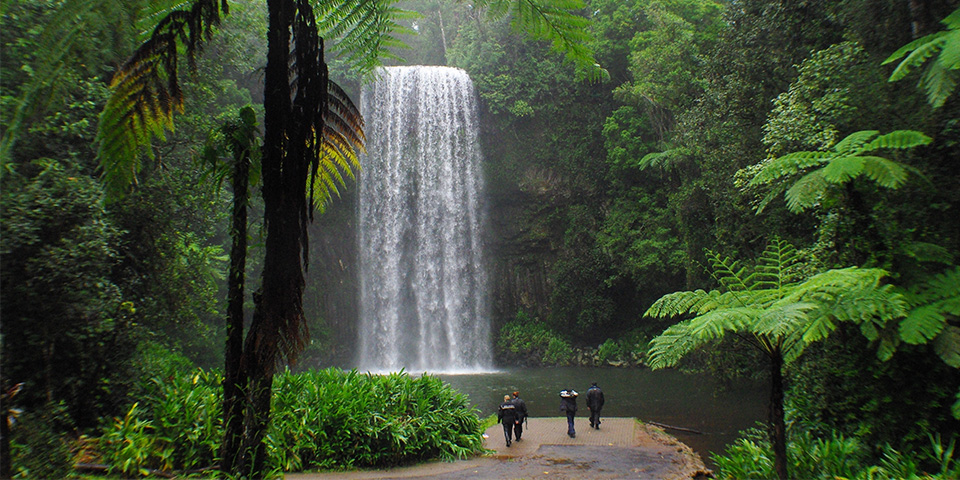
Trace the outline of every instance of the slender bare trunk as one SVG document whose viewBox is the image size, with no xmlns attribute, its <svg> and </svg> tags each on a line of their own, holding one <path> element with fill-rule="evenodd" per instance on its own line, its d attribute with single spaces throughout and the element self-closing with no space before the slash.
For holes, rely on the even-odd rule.
<svg viewBox="0 0 960 480">
<path fill-rule="evenodd" d="M 233 193 L 233 222 L 231 231 L 232 241 L 230 271 L 229 278 L 227 339 L 225 353 L 225 372 L 223 384 L 224 398 L 223 403 L 224 427 L 224 438 L 221 453 L 221 471 L 232 472 L 237 461 L 242 442 L 244 414 L 243 409 L 247 379 L 240 365 L 243 349 L 243 338 L 245 275 L 247 244 L 247 209 L 249 182 L 250 152 L 244 146 L 234 145 Z"/>
<path fill-rule="evenodd" d="M 774 454 L 774 468 L 779 480 L 788 480 L 785 421 L 784 410 L 784 396 L 782 370 L 783 364 L 783 357 L 776 351 L 771 357 L 771 389 L 769 409 L 769 421 L 771 428 L 771 437 Z"/>
</svg>

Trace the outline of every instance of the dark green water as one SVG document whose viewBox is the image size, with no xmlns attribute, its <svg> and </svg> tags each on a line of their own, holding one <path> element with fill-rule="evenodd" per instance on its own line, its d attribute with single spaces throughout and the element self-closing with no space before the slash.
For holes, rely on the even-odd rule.
<svg viewBox="0 0 960 480">
<path fill-rule="evenodd" d="M 644 368 L 604 368 L 565 367 L 551 368 L 514 369 L 482 374 L 438 375 L 446 382 L 468 395 L 484 416 L 495 413 L 505 394 L 519 390 L 532 417 L 560 416 L 558 394 L 561 389 L 572 388 L 580 392 L 577 428 L 588 428 L 588 411 L 585 405 L 585 393 L 591 382 L 597 382 L 604 392 L 606 402 L 602 412 L 604 416 L 632 417 L 702 431 L 702 436 L 674 430 L 666 430 L 692 448 L 709 462 L 709 452 L 722 452 L 725 446 L 736 439 L 740 430 L 752 427 L 766 418 L 766 386 L 758 382 L 742 381 L 724 390 L 719 390 L 717 381 L 706 375 L 690 375 L 671 370 L 655 371 Z"/>
</svg>

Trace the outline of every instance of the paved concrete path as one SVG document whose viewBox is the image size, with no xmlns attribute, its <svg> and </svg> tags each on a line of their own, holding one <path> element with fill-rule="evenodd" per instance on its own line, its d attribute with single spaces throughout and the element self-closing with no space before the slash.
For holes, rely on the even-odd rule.
<svg viewBox="0 0 960 480">
<path fill-rule="evenodd" d="M 632 418 L 603 418 L 599 430 L 591 429 L 587 418 L 579 416 L 575 424 L 577 434 L 575 439 L 567 436 L 566 418 L 529 418 L 520 442 L 513 442 L 511 447 L 506 447 L 502 426 L 497 424 L 486 431 L 485 447 L 493 452 L 482 457 L 452 462 L 436 462 L 384 470 L 367 470 L 335 473 L 291 474 L 285 477 L 290 480 L 351 480 L 392 479 L 421 480 L 522 479 L 591 479 L 668 479 L 672 480 L 702 478 L 697 476 L 707 471 L 698 455 L 681 443 L 658 428 L 645 425 Z"/>
</svg>

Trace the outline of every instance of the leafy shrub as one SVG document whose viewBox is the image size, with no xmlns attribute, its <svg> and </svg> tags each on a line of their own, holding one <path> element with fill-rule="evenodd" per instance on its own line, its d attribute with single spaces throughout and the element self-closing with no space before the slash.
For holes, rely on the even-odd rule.
<svg viewBox="0 0 960 480">
<path fill-rule="evenodd" d="M 623 356 L 623 349 L 620 343 L 617 342 L 612 339 L 607 339 L 604 343 L 599 346 L 597 353 L 600 361 L 606 363 L 621 360 Z"/>
<path fill-rule="evenodd" d="M 792 478 L 816 479 L 869 480 L 890 479 L 942 480 L 958 478 L 960 467 L 953 459 L 955 440 L 944 446 L 939 436 L 930 436 L 931 448 L 919 455 L 912 453 L 902 453 L 887 445 L 883 447 L 879 465 L 865 466 L 868 451 L 858 439 L 831 432 L 829 439 L 818 438 L 807 432 L 794 437 L 788 445 L 788 470 Z M 717 479 L 773 479 L 777 477 L 773 469 L 773 453 L 765 433 L 758 429 L 751 429 L 726 449 L 724 455 L 713 455 L 712 459 L 717 466 Z M 938 473 L 931 474 L 923 472 L 920 466 L 924 459 L 930 465 L 939 469 Z"/>
<path fill-rule="evenodd" d="M 404 373 L 382 376 L 328 369 L 297 374 L 286 371 L 275 377 L 272 419 L 267 439 L 270 468 L 283 471 L 300 471 L 309 469 L 382 466 L 402 464 L 436 458 L 448 459 L 461 458 L 482 451 L 483 440 L 478 411 L 471 406 L 468 398 L 433 376 L 414 377 Z M 129 475 L 149 469 L 168 470 L 185 470 L 209 467 L 216 463 L 222 437 L 221 388 L 222 377 L 219 373 L 198 369 L 189 372 L 154 378 L 142 401 L 131 408 L 123 419 L 116 419 L 106 427 L 100 441 L 101 457 L 117 471 Z"/>
<path fill-rule="evenodd" d="M 11 429 L 11 439 L 12 471 L 17 478 L 64 478 L 70 473 L 72 466 L 71 455 L 68 444 L 58 432 L 63 430 L 64 424 L 69 424 L 63 405 L 46 408 L 37 412 L 26 413 L 19 416 Z"/>
<path fill-rule="evenodd" d="M 543 363 L 549 365 L 556 365 L 561 366 L 570 365 L 574 357 L 573 353 L 573 349 L 569 342 L 556 337 L 550 339 L 549 344 L 543 356 Z"/>
<path fill-rule="evenodd" d="M 549 364 L 553 363 L 546 360 L 547 353 L 553 341 L 558 340 L 558 336 L 543 323 L 520 310 L 517 314 L 516 320 L 508 322 L 501 328 L 497 341 L 498 356 L 506 363 L 534 365 L 544 363 Z"/>
</svg>

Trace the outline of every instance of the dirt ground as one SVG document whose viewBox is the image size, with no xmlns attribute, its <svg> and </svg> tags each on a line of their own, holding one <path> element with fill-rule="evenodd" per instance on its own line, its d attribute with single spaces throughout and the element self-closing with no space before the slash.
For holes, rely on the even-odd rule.
<svg viewBox="0 0 960 480">
<path fill-rule="evenodd" d="M 485 446 L 490 452 L 482 457 L 452 462 L 437 462 L 385 470 L 367 470 L 327 473 L 292 474 L 285 477 L 289 480 L 342 480 L 401 479 L 410 480 L 539 479 L 569 480 L 580 479 L 655 479 L 672 480 L 709 478 L 709 473 L 699 456 L 688 447 L 658 428 L 643 424 L 631 418 L 604 418 L 599 430 L 590 429 L 586 419 L 577 419 L 577 437 L 573 438 L 566 436 L 566 418 L 532 418 L 528 421 L 521 441 L 506 447 L 501 425 L 496 425 L 487 430 Z"/>
</svg>

